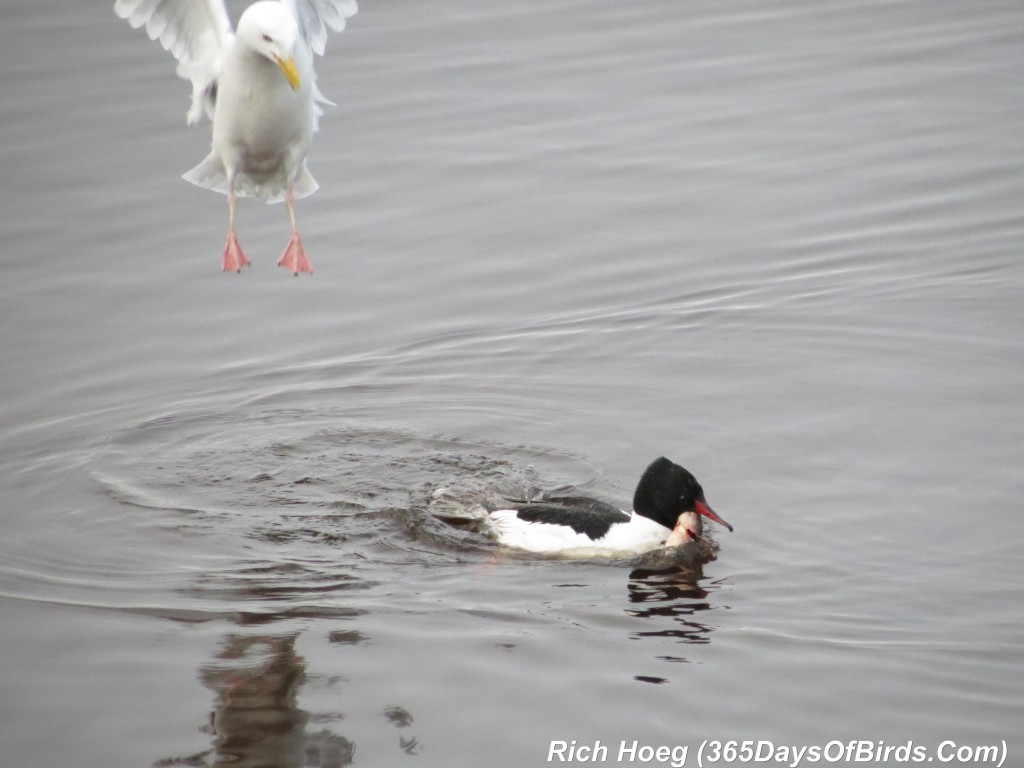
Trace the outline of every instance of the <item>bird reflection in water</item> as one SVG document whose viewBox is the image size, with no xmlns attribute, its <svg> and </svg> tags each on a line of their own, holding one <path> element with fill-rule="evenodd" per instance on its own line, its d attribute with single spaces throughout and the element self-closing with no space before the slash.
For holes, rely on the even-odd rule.
<svg viewBox="0 0 1024 768">
<path fill-rule="evenodd" d="M 341 714 L 316 716 L 298 707 L 298 694 L 306 678 L 306 662 L 294 649 L 299 634 L 280 636 L 260 636 L 228 635 L 216 658 L 200 670 L 201 682 L 217 694 L 217 704 L 203 730 L 213 736 L 213 748 L 191 756 L 171 758 L 157 762 L 154 767 L 195 766 L 202 768 L 301 768 L 343 768 L 354 763 L 356 742 L 327 728 L 309 725 L 342 718 Z M 404 729 L 411 725 L 413 717 L 405 708 L 392 706 L 384 710 L 383 717 L 397 728 Z M 419 748 L 416 738 L 400 736 L 399 748 L 411 755 Z"/>
<path fill-rule="evenodd" d="M 707 600 L 709 592 L 699 585 L 703 579 L 703 564 L 715 558 L 715 548 L 703 539 L 680 547 L 662 548 L 646 554 L 637 561 L 628 581 L 628 601 L 635 606 L 625 610 L 630 616 L 663 624 L 664 620 L 671 620 L 671 625 L 660 629 L 650 629 L 634 632 L 632 638 L 667 638 L 688 644 L 708 644 L 714 627 L 694 620 L 695 616 L 714 607 Z M 635 676 L 638 681 L 656 683 L 668 682 L 664 677 Z M 664 661 L 688 661 L 684 656 L 661 656 Z"/>
</svg>

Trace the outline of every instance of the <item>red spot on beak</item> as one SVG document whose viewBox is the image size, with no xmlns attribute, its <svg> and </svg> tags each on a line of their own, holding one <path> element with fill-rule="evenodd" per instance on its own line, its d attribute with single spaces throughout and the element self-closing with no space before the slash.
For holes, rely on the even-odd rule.
<svg viewBox="0 0 1024 768">
<path fill-rule="evenodd" d="M 713 521 L 727 528 L 730 532 L 733 531 L 733 527 L 716 514 L 707 504 L 698 500 L 695 503 L 694 508 L 697 513 L 704 516 Z"/>
</svg>

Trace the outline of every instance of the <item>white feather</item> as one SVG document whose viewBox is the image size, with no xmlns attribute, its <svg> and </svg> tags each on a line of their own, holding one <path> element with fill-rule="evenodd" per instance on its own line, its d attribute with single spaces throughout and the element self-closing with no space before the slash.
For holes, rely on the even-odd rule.
<svg viewBox="0 0 1024 768">
<path fill-rule="evenodd" d="M 501 544 L 539 553 L 560 553 L 577 557 L 583 554 L 598 556 L 607 556 L 615 554 L 638 554 L 663 545 L 671 530 L 632 511 L 628 522 L 613 524 L 604 537 L 595 540 L 582 533 L 578 533 L 567 525 L 525 521 L 518 517 L 516 509 L 490 511 L 489 519 Z"/>
<path fill-rule="evenodd" d="M 114 10 L 117 16 L 127 20 L 133 28 L 144 27 L 150 39 L 158 40 L 165 50 L 169 50 L 178 62 L 177 72 L 180 77 L 191 81 L 193 88 L 191 107 L 187 114 L 188 124 L 199 122 L 205 104 L 208 116 L 212 117 L 212 105 L 209 96 L 219 74 L 223 53 L 231 41 L 232 31 L 227 12 L 222 0 L 116 0 Z"/>
<path fill-rule="evenodd" d="M 313 52 L 319 55 L 324 55 L 328 28 L 336 32 L 344 31 L 347 18 L 357 13 L 358 7 L 355 0 L 280 0 L 298 21 L 300 32 Z"/>
</svg>

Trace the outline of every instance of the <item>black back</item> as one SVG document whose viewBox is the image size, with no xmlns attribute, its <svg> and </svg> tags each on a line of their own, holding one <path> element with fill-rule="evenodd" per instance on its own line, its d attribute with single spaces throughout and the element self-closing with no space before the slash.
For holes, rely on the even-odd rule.
<svg viewBox="0 0 1024 768">
<path fill-rule="evenodd" d="M 567 525 L 577 533 L 583 534 L 594 540 L 602 538 L 614 524 L 629 521 L 629 515 L 606 503 L 591 498 L 566 496 L 548 498 L 542 501 L 516 506 L 517 517 L 528 522 L 534 522 Z"/>
<path fill-rule="evenodd" d="M 695 501 L 705 502 L 703 489 L 692 474 L 682 467 L 663 457 L 659 457 L 649 465 L 640 479 L 634 494 L 633 507 L 635 512 L 669 528 L 673 528 L 680 513 L 694 510 Z"/>
</svg>

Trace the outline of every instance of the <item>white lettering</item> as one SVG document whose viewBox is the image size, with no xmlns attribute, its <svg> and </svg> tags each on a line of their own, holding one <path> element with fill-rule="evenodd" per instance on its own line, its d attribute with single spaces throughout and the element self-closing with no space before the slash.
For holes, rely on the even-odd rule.
<svg viewBox="0 0 1024 768">
<path fill-rule="evenodd" d="M 549 752 L 547 758 L 547 762 L 551 762 L 557 754 L 560 761 L 565 762 L 566 760 L 564 753 L 568 747 L 567 742 L 559 740 L 551 741 L 549 748 Z"/>
<path fill-rule="evenodd" d="M 688 755 L 689 747 L 682 745 L 672 746 L 664 745 L 656 747 L 648 745 L 640 745 L 637 740 L 630 742 L 624 741 L 620 742 L 617 758 L 618 763 L 631 762 L 648 763 L 652 762 L 667 763 L 674 768 L 684 768 Z M 602 760 L 608 759 L 606 751 Z"/>
<path fill-rule="evenodd" d="M 874 750 L 874 746 L 871 741 L 864 740 L 850 743 L 855 746 L 854 756 L 851 761 L 858 762 L 865 762 L 873 760 Z"/>
<path fill-rule="evenodd" d="M 951 741 L 944 741 L 939 744 L 937 755 L 939 762 L 949 762 L 953 760 L 954 756 L 945 752 L 946 747 L 955 748 L 955 743 Z"/>
<path fill-rule="evenodd" d="M 999 757 L 999 749 L 995 746 L 977 746 L 973 752 L 973 759 L 977 762 L 997 762 Z"/>
<path fill-rule="evenodd" d="M 568 742 L 560 740 L 550 742 L 547 761 L 551 762 L 556 758 L 561 762 L 603 762 L 607 760 L 608 751 L 606 746 L 601 744 L 598 739 L 593 746 L 585 745 L 578 746 L 575 740 Z"/>
<path fill-rule="evenodd" d="M 825 747 L 824 753 L 826 761 L 831 762 L 838 762 L 842 759 L 844 752 L 844 744 L 836 739 L 827 743 Z M 838 751 L 834 750 L 838 747 Z"/>
</svg>

